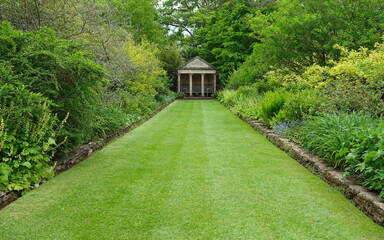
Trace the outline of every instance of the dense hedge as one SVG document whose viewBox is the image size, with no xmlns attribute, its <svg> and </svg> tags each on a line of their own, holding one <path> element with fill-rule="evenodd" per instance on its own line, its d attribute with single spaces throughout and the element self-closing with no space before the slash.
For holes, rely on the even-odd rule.
<svg viewBox="0 0 384 240">
<path fill-rule="evenodd" d="M 51 157 L 58 145 L 55 140 L 58 132 L 58 119 L 51 111 L 52 102 L 40 94 L 29 91 L 23 85 L 1 84 L 0 87 L 0 155 L 0 190 L 18 190 L 27 189 L 31 186 L 36 186 L 44 179 L 49 178 L 52 174 L 52 170 L 49 165 Z"/>
<path fill-rule="evenodd" d="M 176 94 L 168 93 L 166 81 L 162 75 L 163 71 L 159 66 L 160 62 L 155 62 L 155 56 L 147 49 L 135 45 L 125 46 L 127 50 L 135 60 L 135 70 L 125 81 L 124 86 L 130 85 L 130 89 L 110 88 L 116 84 L 107 78 L 113 76 L 111 72 L 103 66 L 95 62 L 93 53 L 82 43 L 58 38 L 53 30 L 45 28 L 35 32 L 24 32 L 12 29 L 9 23 L 3 22 L 0 26 L 0 190 L 27 190 L 37 186 L 53 174 L 51 161 L 54 155 L 58 157 L 62 156 L 71 149 L 87 141 L 102 137 L 137 119 L 141 116 L 152 112 L 160 105 L 175 98 Z M 147 63 L 144 59 L 152 59 L 153 63 Z"/>
</svg>

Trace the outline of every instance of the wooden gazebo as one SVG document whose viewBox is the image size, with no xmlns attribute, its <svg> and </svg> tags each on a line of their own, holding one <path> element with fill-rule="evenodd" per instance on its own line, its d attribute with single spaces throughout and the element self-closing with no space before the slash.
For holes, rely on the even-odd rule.
<svg viewBox="0 0 384 240">
<path fill-rule="evenodd" d="M 186 96 L 195 97 L 210 97 L 214 93 L 216 93 L 217 79 L 217 72 L 216 68 L 201 58 L 197 56 L 178 69 L 178 92 L 183 92 Z"/>
</svg>

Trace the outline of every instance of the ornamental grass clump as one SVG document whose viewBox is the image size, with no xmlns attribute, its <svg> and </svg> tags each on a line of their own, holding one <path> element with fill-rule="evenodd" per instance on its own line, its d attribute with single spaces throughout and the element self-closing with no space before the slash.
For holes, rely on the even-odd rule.
<svg viewBox="0 0 384 240">
<path fill-rule="evenodd" d="M 289 93 L 282 90 L 278 91 L 270 91 L 266 92 L 263 98 L 260 102 L 259 109 L 259 119 L 264 123 L 269 126 L 273 125 L 272 124 L 272 121 L 283 107 L 289 95 Z"/>
<path fill-rule="evenodd" d="M 306 122 L 300 130 L 300 134 L 299 139 L 303 147 L 309 150 L 315 154 L 324 158 L 324 161 L 337 168 L 344 168 L 346 165 L 346 160 L 345 158 L 352 146 L 352 144 L 358 136 L 367 135 L 369 129 L 376 127 L 379 122 L 368 115 L 356 113 L 327 113 L 320 116 L 318 116 Z"/>
</svg>

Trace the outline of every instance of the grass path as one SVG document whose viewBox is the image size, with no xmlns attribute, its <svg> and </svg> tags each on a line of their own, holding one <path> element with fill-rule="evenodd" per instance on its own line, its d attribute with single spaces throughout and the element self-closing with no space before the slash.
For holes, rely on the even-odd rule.
<svg viewBox="0 0 384 240">
<path fill-rule="evenodd" d="M 384 229 L 375 224 L 341 195 L 281 151 L 215 101 L 178 101 L 169 106 L 155 117 L 70 170 L 62 174 L 21 198 L 0 212 L 0 239 L 191 239 L 349 239 L 384 239 Z"/>
</svg>

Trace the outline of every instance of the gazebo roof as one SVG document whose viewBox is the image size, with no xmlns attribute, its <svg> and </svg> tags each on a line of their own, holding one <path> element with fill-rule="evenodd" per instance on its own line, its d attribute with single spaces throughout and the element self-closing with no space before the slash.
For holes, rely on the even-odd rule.
<svg viewBox="0 0 384 240">
<path fill-rule="evenodd" d="M 198 56 L 195 57 L 182 66 L 177 69 L 179 70 L 216 70 L 216 68 L 203 59 Z"/>
</svg>

